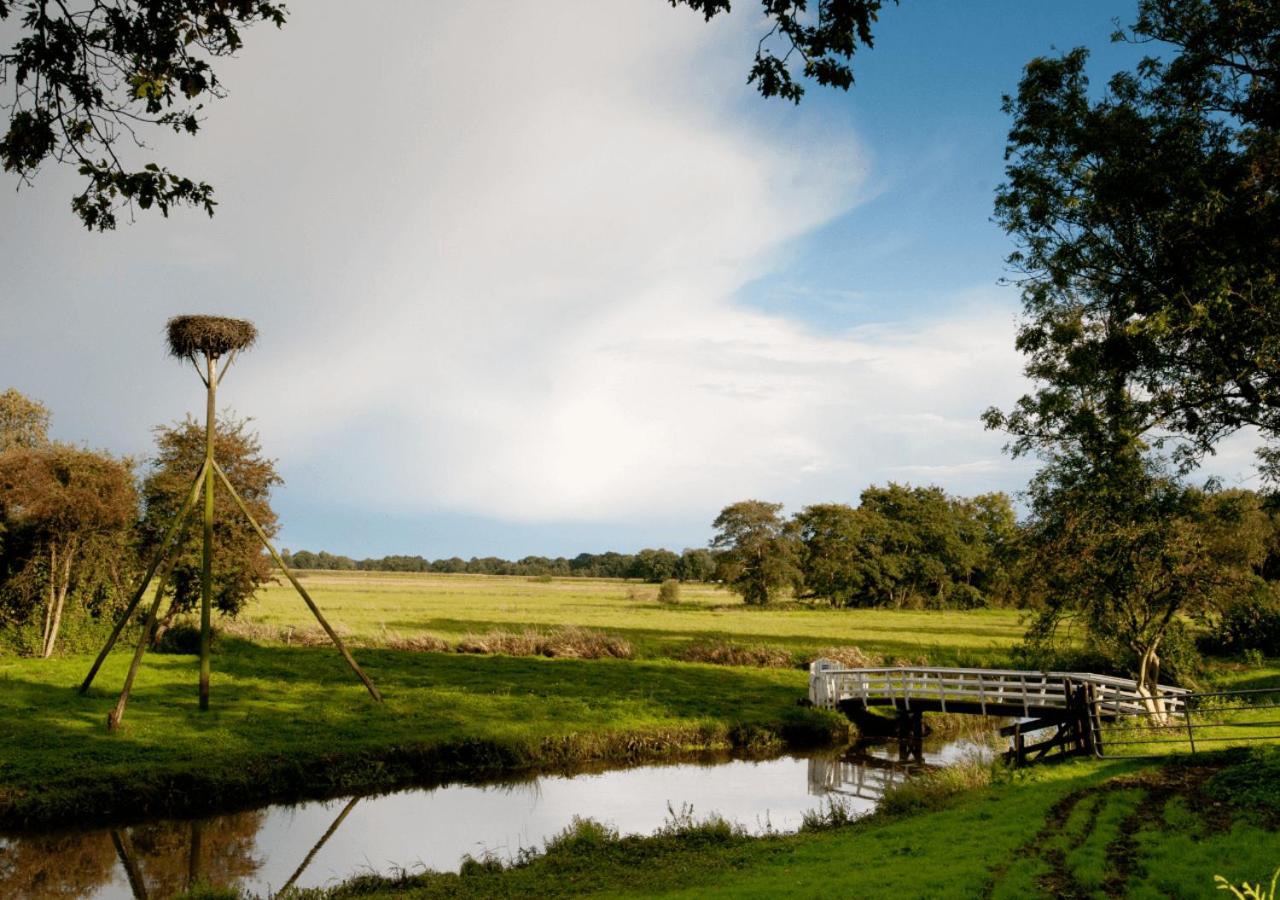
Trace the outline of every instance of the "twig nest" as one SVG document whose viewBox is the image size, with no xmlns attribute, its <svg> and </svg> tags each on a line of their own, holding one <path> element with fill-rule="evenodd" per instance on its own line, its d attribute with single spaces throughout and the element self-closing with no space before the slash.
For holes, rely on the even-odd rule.
<svg viewBox="0 0 1280 900">
<path fill-rule="evenodd" d="M 173 357 L 184 358 L 198 352 L 216 357 L 225 355 L 233 351 L 245 349 L 252 345 L 257 336 L 256 327 L 247 320 L 205 315 L 184 315 L 171 318 L 167 325 L 169 346 Z"/>
</svg>

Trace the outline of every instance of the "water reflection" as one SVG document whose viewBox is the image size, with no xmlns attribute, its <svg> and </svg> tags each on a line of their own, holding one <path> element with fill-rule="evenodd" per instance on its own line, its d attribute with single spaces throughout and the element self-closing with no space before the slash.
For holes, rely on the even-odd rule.
<svg viewBox="0 0 1280 900">
<path fill-rule="evenodd" d="M 262 864 L 255 842 L 269 811 L 259 810 L 191 822 L 173 821 L 146 823 L 129 828 L 0 839 L 0 896 L 40 900 L 75 897 L 114 897 L 161 898 L 173 896 L 199 882 L 228 886 L 253 882 Z"/>
<path fill-rule="evenodd" d="M 923 769 L 973 751 L 973 745 L 959 742 L 925 749 L 926 763 L 898 763 L 896 744 L 830 753 L 759 760 L 719 760 L 541 777 L 502 785 L 455 785 L 370 797 L 280 806 L 192 821 L 169 820 L 77 833 L 0 838 L 0 898 L 166 898 L 200 882 L 269 896 L 290 887 L 324 887 L 361 872 L 419 868 L 456 869 L 465 855 L 510 858 L 522 848 L 537 848 L 578 814 L 609 822 L 625 833 L 650 833 L 664 824 L 670 810 L 692 805 L 696 817 L 717 813 L 756 832 L 798 829 L 805 813 L 836 797 L 853 812 L 869 812 L 887 788 Z"/>
</svg>

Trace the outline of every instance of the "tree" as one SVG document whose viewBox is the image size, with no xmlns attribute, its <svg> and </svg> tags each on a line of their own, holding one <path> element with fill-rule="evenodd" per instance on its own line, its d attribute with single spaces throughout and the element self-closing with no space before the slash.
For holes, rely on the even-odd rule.
<svg viewBox="0 0 1280 900">
<path fill-rule="evenodd" d="M 997 193 L 996 217 L 1019 244 L 1009 263 L 1020 275 L 1026 317 L 1017 338 L 1036 388 L 1007 413 L 989 409 L 986 423 L 1012 433 L 1012 453 L 1039 453 L 1047 465 L 1032 485 L 1031 572 L 1042 588 L 1047 608 L 1032 636 L 1042 638 L 1064 620 L 1082 617 L 1094 642 L 1124 649 L 1139 681 L 1149 690 L 1158 678 L 1161 649 L 1184 615 L 1239 586 L 1239 571 L 1204 536 L 1204 514 L 1179 478 L 1228 433 L 1250 424 L 1273 442 L 1280 431 L 1280 296 L 1277 292 L 1280 252 L 1277 62 L 1280 8 L 1242 0 L 1141 0 L 1137 24 L 1119 40 L 1158 41 L 1174 49 L 1170 60 L 1150 58 L 1112 78 L 1106 93 L 1094 99 L 1085 72 L 1088 52 L 1079 48 L 1058 58 L 1032 60 L 1006 110 L 1014 117 L 1007 147 L 1007 180 Z M 1170 472 L 1159 452 L 1164 447 L 1179 467 Z"/>
<path fill-rule="evenodd" d="M 1105 94 L 1094 99 L 1085 70 L 1089 54 L 1083 49 L 1028 64 L 1015 97 L 1005 97 L 1005 109 L 1014 117 L 1006 152 L 1007 180 L 997 193 L 996 218 L 1020 246 L 1008 261 L 1019 276 L 1026 316 L 1017 343 L 1028 359 L 1027 372 L 1041 384 L 1005 417 L 989 412 L 987 420 L 1013 432 L 1015 451 L 1031 450 L 1044 435 L 1079 430 L 1092 412 L 1083 406 L 1080 388 L 1105 372 L 1122 388 L 1137 432 L 1158 429 L 1181 437 L 1173 454 L 1186 470 L 1223 438 L 1242 427 L 1254 426 L 1271 445 L 1261 453 L 1279 475 L 1280 399 L 1280 132 L 1280 5 L 1249 0 L 1141 0 L 1136 26 L 1115 38 L 1173 48 L 1168 59 L 1146 58 L 1133 71 L 1114 75 Z"/>
<path fill-rule="evenodd" d="M 157 456 L 143 486 L 145 513 L 141 526 L 145 548 L 153 549 L 179 511 L 202 464 L 205 451 L 205 426 L 189 417 L 181 423 L 156 429 Z M 271 574 L 271 565 L 255 532 L 224 489 L 215 492 L 215 520 L 213 540 L 213 603 L 224 615 L 235 616 Z M 248 430 L 248 421 L 224 415 L 216 420 L 214 452 L 227 477 L 269 537 L 278 531 L 277 517 L 270 505 L 270 490 L 282 483 L 273 461 L 262 456 L 258 435 Z M 189 523 L 178 545 L 170 581 L 173 601 L 162 625 L 167 625 L 176 614 L 196 608 L 200 602 L 202 534 Z"/>
<path fill-rule="evenodd" d="M 805 588 L 811 595 L 827 599 L 834 605 L 855 605 L 868 594 L 865 564 L 870 549 L 865 539 L 864 529 L 865 515 L 847 504 L 818 504 L 806 507 L 793 518 L 792 527 L 802 546 L 800 564 Z"/>
<path fill-rule="evenodd" d="M 15 19 L 14 43 L 0 54 L 0 87 L 7 87 L 8 130 L 0 140 L 0 164 L 26 184 L 49 162 L 73 166 L 88 181 L 72 201 L 73 211 L 90 231 L 114 229 L 120 207 L 158 208 L 166 217 L 172 206 L 187 205 L 214 212 L 213 187 L 149 162 L 140 166 L 125 157 L 124 145 L 143 148 L 147 131 L 158 128 L 195 136 L 205 104 L 225 96 L 212 62 L 235 54 L 243 45 L 242 30 L 264 21 L 282 27 L 288 14 L 284 4 L 270 0 L 100 0 L 88 2 L 33 0 L 0 0 L 0 22 Z M 759 42 L 748 78 L 763 96 L 801 101 L 804 78 L 846 90 L 853 84 L 852 59 L 859 46 L 873 47 L 872 29 L 884 0 L 822 0 L 811 13 L 806 0 L 761 0 L 768 29 Z M 730 0 L 668 0 L 672 6 L 688 6 L 708 20 L 730 11 Z"/>
<path fill-rule="evenodd" d="M 1252 570 L 1265 554 L 1260 542 L 1240 539 L 1230 533 L 1239 531 L 1244 507 L 1233 499 L 1188 489 L 1147 455 L 1133 454 L 1102 468 L 1075 454 L 1056 458 L 1038 474 L 1031 487 L 1032 515 L 1029 524 L 1030 576 L 1038 582 L 1046 602 L 1030 630 L 1032 646 L 1053 647 L 1064 624 L 1081 622 L 1092 646 L 1135 675 L 1142 690 L 1155 697 L 1165 648 L 1181 628 L 1181 617 L 1203 615 L 1252 591 L 1259 580 Z"/>
<path fill-rule="evenodd" d="M 804 508 L 791 524 L 802 545 L 801 564 L 806 591 L 835 605 L 928 606 L 968 608 L 985 605 L 1007 593 L 1007 572 L 1017 528 L 1009 498 L 1002 494 L 988 494 L 969 499 L 950 497 L 939 487 L 914 487 L 891 483 L 885 487 L 870 487 L 862 493 L 859 508 L 838 504 L 820 504 Z"/>
<path fill-rule="evenodd" d="M 677 576 L 679 580 L 686 582 L 705 582 L 710 580 L 714 577 L 715 569 L 715 560 L 711 552 L 704 548 L 687 548 L 682 551 L 677 569 Z"/>
<path fill-rule="evenodd" d="M 8 128 L 0 142 L 0 164 L 26 183 L 48 162 L 71 165 L 87 180 L 84 189 L 72 198 L 72 209 L 87 228 L 105 231 L 116 226 L 116 214 L 121 207 L 158 208 L 164 215 L 177 204 L 199 207 L 213 215 L 213 188 L 150 162 L 140 167 L 124 158 L 123 145 L 140 144 L 144 128 L 160 128 L 193 135 L 200 129 L 200 114 L 206 103 L 224 95 L 211 61 L 232 55 L 242 47 L 241 30 L 263 20 L 281 26 L 285 20 L 285 5 L 267 0 L 96 0 L 92 1 L 0 0 L 0 21 L 16 19 L 15 43 L 0 53 L 0 87 L 5 87 Z"/>
<path fill-rule="evenodd" d="M 726 506 L 712 524 L 717 532 L 711 542 L 712 548 L 721 552 L 718 562 L 717 576 L 751 605 L 766 605 L 782 588 L 795 585 L 799 578 L 796 543 L 787 533 L 785 522 L 781 516 L 782 504 L 748 500 Z"/>
<path fill-rule="evenodd" d="M 660 583 L 675 577 L 680 564 L 680 558 L 670 550 L 646 548 L 635 554 L 628 577 L 641 579 L 650 583 Z"/>
<path fill-rule="evenodd" d="M 872 25 L 877 21 L 884 0 L 820 0 L 814 13 L 810 13 L 807 0 L 762 0 L 763 13 L 769 29 L 759 42 L 747 81 L 765 97 L 780 97 L 799 103 L 805 91 L 793 73 L 791 61 L 793 56 L 799 59 L 801 77 L 814 79 L 821 85 L 847 90 L 853 84 L 852 59 L 859 46 L 873 47 Z M 731 9 L 731 0 L 668 0 L 673 7 L 684 5 L 702 14 L 707 21 Z"/>
<path fill-rule="evenodd" d="M 11 388 L 0 394 L 0 453 L 17 448 L 29 449 L 46 446 L 48 442 L 47 434 L 50 420 L 49 410 L 44 405 L 21 394 L 15 389 Z"/>
<path fill-rule="evenodd" d="M 44 594 L 40 654 L 47 659 L 54 652 L 70 594 L 77 592 L 87 602 L 108 577 L 118 591 L 120 585 L 119 564 L 128 551 L 128 531 L 137 517 L 137 496 L 130 462 L 102 454 L 57 443 L 47 448 L 13 449 L 0 455 L 0 518 L 5 534 L 3 569 L 7 588 L 28 599 Z"/>
</svg>

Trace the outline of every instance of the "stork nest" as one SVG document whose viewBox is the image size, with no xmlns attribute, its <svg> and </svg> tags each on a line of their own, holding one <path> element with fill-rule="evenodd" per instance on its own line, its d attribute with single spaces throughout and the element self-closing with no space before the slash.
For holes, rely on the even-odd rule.
<svg viewBox="0 0 1280 900">
<path fill-rule="evenodd" d="M 171 318 L 167 325 L 169 346 L 173 357 L 184 358 L 200 352 L 212 357 L 218 357 L 234 351 L 245 349 L 253 344 L 257 336 L 257 330 L 250 321 L 224 317 L 200 315 L 185 315 Z"/>
</svg>

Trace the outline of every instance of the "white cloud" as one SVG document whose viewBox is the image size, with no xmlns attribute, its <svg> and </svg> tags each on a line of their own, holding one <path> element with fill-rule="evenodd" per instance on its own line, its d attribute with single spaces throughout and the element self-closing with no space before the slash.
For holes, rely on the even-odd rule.
<svg viewBox="0 0 1280 900">
<path fill-rule="evenodd" d="M 946 322 L 882 324 L 829 335 L 734 302 L 739 288 L 774 269 L 794 241 L 858 203 L 873 165 L 856 134 L 834 114 L 762 103 L 740 84 L 758 23 L 731 17 L 709 26 L 663 3 L 542 1 L 451 5 L 409 3 L 365 9 L 335 2 L 300 5 L 283 33 L 253 32 L 243 59 L 226 73 L 233 97 L 217 107 L 197 143 L 165 143 L 162 157 L 217 184 L 224 204 L 212 224 L 193 216 L 140 223 L 110 237 L 81 236 L 53 195 L 22 195 L 56 210 L 29 235 L 30 249 L 57 242 L 78 265 L 71 273 L 34 272 L 54 293 L 45 308 L 27 307 L 25 327 L 36 345 L 62 335 L 66 316 L 76 315 L 76 352 L 32 377 L 69 379 L 50 401 L 96 443 L 145 449 L 145 427 L 198 398 L 197 384 L 159 353 L 159 324 L 173 312 L 212 311 L 255 318 L 264 337 L 223 386 L 225 401 L 256 418 L 268 449 L 282 458 L 292 492 L 397 512 L 446 510 L 517 520 L 608 520 L 685 515 L 704 521 L 719 504 L 753 494 L 800 502 L 851 496 L 872 480 L 948 472 L 952 489 L 990 486 L 1001 439 L 981 432 L 977 412 L 1016 395 L 1019 376 L 1006 297 L 962 295 Z"/>
</svg>

